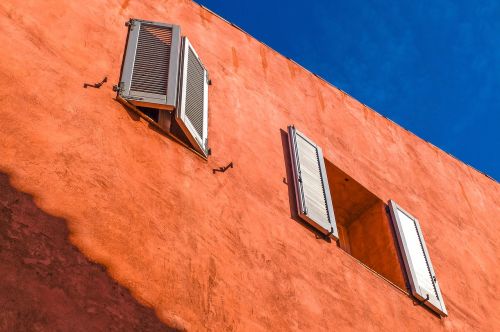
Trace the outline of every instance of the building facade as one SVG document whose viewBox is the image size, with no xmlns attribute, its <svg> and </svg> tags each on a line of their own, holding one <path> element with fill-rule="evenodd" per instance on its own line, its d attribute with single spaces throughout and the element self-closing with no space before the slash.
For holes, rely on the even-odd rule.
<svg viewBox="0 0 500 332">
<path fill-rule="evenodd" d="M 107 330 L 269 331 L 388 330 L 431 331 L 495 330 L 500 328 L 498 249 L 500 204 L 498 183 L 404 129 L 192 1 L 88 1 L 85 5 L 76 2 L 11 0 L 0 4 L 2 59 L 0 63 L 0 210 L 0 330 L 74 331 Z M 179 25 L 181 37 L 186 35 L 207 72 L 207 143 L 198 148 L 180 119 L 170 118 L 167 126 L 141 105 L 119 101 L 111 85 L 120 83 L 129 28 L 123 25 L 132 18 Z M 290 125 L 322 150 L 322 192 L 330 194 L 336 230 L 324 232 L 306 217 L 311 210 L 301 210 Z M 392 207 L 398 206 L 418 220 L 433 274 L 439 280 L 440 298 L 447 308 L 436 310 L 414 292 L 405 252 Z M 83 88 L 83 84 L 100 82 L 105 76 L 108 80 L 97 88 Z M 170 121 L 180 124 L 176 132 L 173 128 Z"/>
</svg>

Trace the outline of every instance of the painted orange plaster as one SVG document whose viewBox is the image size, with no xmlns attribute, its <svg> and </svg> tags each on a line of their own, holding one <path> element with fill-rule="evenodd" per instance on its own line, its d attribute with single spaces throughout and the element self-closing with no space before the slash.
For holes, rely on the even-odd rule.
<svg viewBox="0 0 500 332">
<path fill-rule="evenodd" d="M 89 0 L 83 5 L 79 2 L 6 0 L 0 3 L 1 54 L 0 67 L 0 168 L 18 191 L 31 194 L 37 206 L 46 213 L 66 220 L 72 243 L 90 259 L 105 266 L 109 274 L 143 304 L 152 307 L 161 320 L 177 329 L 227 331 L 413 330 L 475 330 L 492 331 L 500 327 L 498 249 L 500 185 L 372 111 L 366 110 L 364 105 L 295 65 L 291 76 L 290 61 L 190 1 L 130 1 L 124 10 L 120 1 Z M 290 217 L 290 200 L 280 131 L 292 123 L 322 147 L 326 158 L 383 201 L 392 199 L 419 218 L 450 316 L 441 320 L 419 306 L 335 245 L 316 238 L 315 234 Z M 209 71 L 212 82 L 209 93 L 209 137 L 213 154 L 206 162 L 172 140 L 166 138 L 126 111 L 115 99 L 110 83 L 118 81 L 126 34 L 124 23 L 131 17 L 180 24 Z M 106 75 L 110 82 L 99 89 L 82 89 L 83 82 L 99 82 Z M 225 165 L 232 160 L 236 166 L 224 173 L 212 174 L 212 169 Z M 233 67 L 233 47 L 238 53 L 238 72 Z M 319 107 L 318 96 L 323 96 L 324 108 Z"/>
</svg>

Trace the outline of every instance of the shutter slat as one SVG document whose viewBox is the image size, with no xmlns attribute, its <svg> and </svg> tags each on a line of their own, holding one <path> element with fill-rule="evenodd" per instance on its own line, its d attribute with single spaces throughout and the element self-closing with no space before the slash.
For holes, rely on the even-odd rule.
<svg viewBox="0 0 500 332">
<path fill-rule="evenodd" d="M 141 92 L 148 92 L 166 96 L 168 83 L 169 58 L 172 36 L 172 29 L 167 27 L 157 27 L 147 24 L 142 24 L 140 27 L 136 53 L 136 62 L 133 69 L 131 86 L 131 90 Z M 153 75 L 155 76 L 154 85 L 148 78 Z"/>
<path fill-rule="evenodd" d="M 204 69 L 191 48 L 188 50 L 187 78 L 186 101 L 186 116 L 193 125 L 197 133 L 201 137 L 203 137 L 204 114 L 204 104 L 205 74 Z"/>
<path fill-rule="evenodd" d="M 418 220 L 399 206 L 394 201 L 390 201 L 389 204 L 392 219 L 408 277 L 412 294 L 430 308 L 443 316 L 447 316 L 447 312 L 434 271 Z"/>
<path fill-rule="evenodd" d="M 294 182 L 299 216 L 306 221 L 325 234 L 331 234 L 334 238 L 338 238 L 338 234 L 334 214 L 321 148 L 292 126 L 288 127 L 290 148 L 294 177 Z"/>
</svg>

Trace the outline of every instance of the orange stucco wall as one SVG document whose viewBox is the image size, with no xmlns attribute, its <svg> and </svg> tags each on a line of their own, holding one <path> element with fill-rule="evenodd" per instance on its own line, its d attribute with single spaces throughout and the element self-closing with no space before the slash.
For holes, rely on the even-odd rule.
<svg viewBox="0 0 500 332">
<path fill-rule="evenodd" d="M 500 185 L 406 131 L 191 1 L 57 1 L 8 0 L 0 3 L 0 116 L 0 169 L 17 191 L 31 195 L 37 207 L 47 214 L 66 221 L 70 240 L 87 258 L 106 267 L 108 274 L 145 306 L 151 307 L 166 326 L 187 330 L 242 331 L 291 330 L 300 331 L 343 330 L 494 330 L 500 328 L 498 250 Z M 316 238 L 314 233 L 291 217 L 282 129 L 292 123 L 322 147 L 326 158 L 382 200 L 393 199 L 419 219 L 449 313 L 446 319 L 437 318 L 335 245 Z M 115 101 L 110 82 L 98 89 L 82 89 L 83 82 L 95 83 L 107 75 L 110 81 L 117 83 L 126 35 L 125 21 L 130 17 L 180 24 L 208 68 L 213 85 L 209 92 L 209 137 L 213 155 L 205 162 L 181 145 L 159 134 Z M 236 166 L 225 173 L 212 174 L 212 170 L 232 161 Z M 41 320 L 41 324 L 50 331 L 50 320 Z M 11 252 L 22 260 L 23 252 Z M 74 294 L 85 298 L 85 291 Z"/>
</svg>

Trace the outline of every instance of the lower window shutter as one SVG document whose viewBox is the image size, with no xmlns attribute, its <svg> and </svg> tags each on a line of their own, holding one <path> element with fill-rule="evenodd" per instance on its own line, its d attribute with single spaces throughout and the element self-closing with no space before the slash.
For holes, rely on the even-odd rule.
<svg viewBox="0 0 500 332">
<path fill-rule="evenodd" d="M 418 220 L 391 200 L 389 203 L 391 214 L 391 218 L 393 222 L 402 256 L 409 281 L 412 295 L 419 300 L 425 305 L 437 313 L 442 316 L 447 316 L 447 312 L 438 283 L 422 233 Z"/>
<path fill-rule="evenodd" d="M 134 105 L 158 109 L 172 110 L 176 109 L 179 69 L 180 45 L 181 41 L 180 32 L 180 27 L 176 25 L 133 19 L 128 22 L 129 30 L 124 60 L 121 74 L 118 95 Z"/>
<path fill-rule="evenodd" d="M 208 74 L 196 52 L 187 38 L 183 36 L 182 49 L 181 82 L 179 106 L 176 112 L 176 117 L 177 121 L 194 148 L 206 156 L 208 155 Z"/>
<path fill-rule="evenodd" d="M 293 126 L 288 126 L 288 133 L 293 174 L 298 213 L 300 217 L 324 234 L 338 239 L 338 232 L 335 220 L 333 208 L 323 156 L 321 148 L 299 131 Z"/>
</svg>

